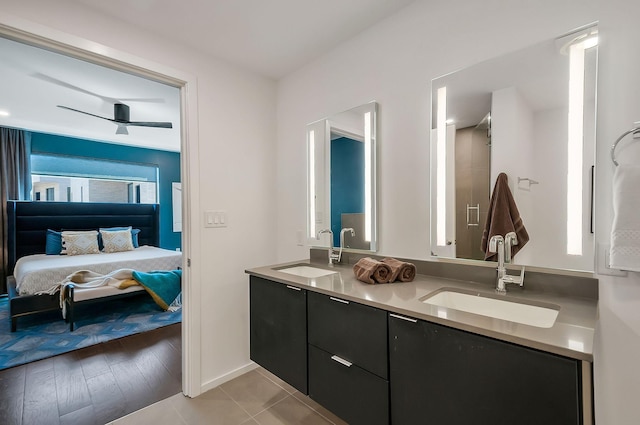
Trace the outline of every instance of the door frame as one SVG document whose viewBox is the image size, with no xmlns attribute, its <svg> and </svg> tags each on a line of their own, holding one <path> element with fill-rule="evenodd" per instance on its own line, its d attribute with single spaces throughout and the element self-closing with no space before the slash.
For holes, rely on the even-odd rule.
<svg viewBox="0 0 640 425">
<path fill-rule="evenodd" d="M 21 19 L 5 15 L 0 18 L 0 37 L 5 38 L 52 51 L 172 86 L 180 89 L 181 139 L 181 148 L 182 212 L 183 216 L 182 239 L 183 262 L 182 289 L 183 311 L 182 320 L 182 391 L 186 396 L 195 397 L 202 393 L 201 376 L 201 341 L 200 337 L 201 319 L 201 307 L 199 302 L 201 290 L 199 277 L 200 263 L 200 236 L 196 230 L 200 226 L 199 203 L 198 121 L 197 80 L 194 75 L 79 37 Z"/>
</svg>

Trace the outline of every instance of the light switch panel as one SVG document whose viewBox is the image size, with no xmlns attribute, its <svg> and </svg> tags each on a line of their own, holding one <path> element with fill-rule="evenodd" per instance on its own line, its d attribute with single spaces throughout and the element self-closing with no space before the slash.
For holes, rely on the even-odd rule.
<svg viewBox="0 0 640 425">
<path fill-rule="evenodd" d="M 227 222 L 226 211 L 215 210 L 208 210 L 204 212 L 204 227 L 208 228 L 212 228 L 227 227 Z"/>
</svg>

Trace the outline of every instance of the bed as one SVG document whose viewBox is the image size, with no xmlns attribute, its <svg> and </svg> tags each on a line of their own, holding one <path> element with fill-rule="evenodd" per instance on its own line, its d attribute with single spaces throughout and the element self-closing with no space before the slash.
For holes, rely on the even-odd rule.
<svg viewBox="0 0 640 425">
<path fill-rule="evenodd" d="M 60 309 L 60 293 L 44 293 L 67 275 L 77 270 L 90 269 L 102 273 L 123 268 L 128 268 L 144 271 L 178 269 L 181 264 L 181 253 L 157 248 L 159 237 L 159 212 L 157 204 L 126 204 L 8 201 L 8 244 L 9 276 L 7 283 L 12 332 L 16 330 L 18 317 Z M 47 230 L 96 230 L 100 228 L 129 227 L 141 230 L 137 234 L 139 247 L 128 253 L 93 254 L 72 256 L 60 255 L 46 255 Z M 114 294 L 107 291 L 101 298 L 132 296 L 145 291 L 140 288 L 134 288 Z"/>
</svg>

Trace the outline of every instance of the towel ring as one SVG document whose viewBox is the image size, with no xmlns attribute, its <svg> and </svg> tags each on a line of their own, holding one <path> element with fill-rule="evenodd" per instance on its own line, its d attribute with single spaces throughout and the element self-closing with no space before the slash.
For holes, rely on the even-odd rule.
<svg viewBox="0 0 640 425">
<path fill-rule="evenodd" d="M 632 133 L 636 134 L 640 133 L 640 126 L 631 129 L 622 134 L 613 144 L 611 148 L 611 158 L 615 166 L 619 165 L 616 159 L 615 158 L 615 150 L 619 142 L 628 135 Z"/>
</svg>

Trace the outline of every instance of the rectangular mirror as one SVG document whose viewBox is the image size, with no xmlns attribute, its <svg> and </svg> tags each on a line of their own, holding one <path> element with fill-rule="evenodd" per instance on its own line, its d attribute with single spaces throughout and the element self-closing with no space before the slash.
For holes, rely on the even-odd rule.
<svg viewBox="0 0 640 425">
<path fill-rule="evenodd" d="M 592 232 L 593 166 L 595 159 L 596 80 L 597 62 L 597 27 L 592 25 L 558 38 L 508 54 L 432 80 L 431 158 L 431 256 L 484 261 L 488 254 L 480 248 L 483 232 L 490 224 L 487 220 L 492 191 L 500 172 L 507 175 L 509 188 L 530 239 L 513 258 L 513 263 L 549 268 L 594 271 L 594 237 Z"/>
<path fill-rule="evenodd" d="M 307 125 L 307 142 L 308 160 L 307 237 L 308 245 L 319 247 L 340 247 L 340 234 L 342 229 L 353 229 L 354 236 L 350 231 L 344 233 L 344 248 L 353 250 L 376 251 L 377 247 L 376 196 L 376 125 L 377 103 L 371 102 L 312 123 Z M 332 231 L 319 235 L 319 231 L 327 229 Z"/>
</svg>

